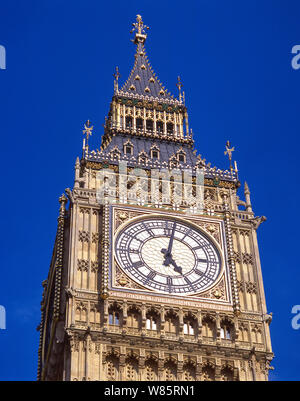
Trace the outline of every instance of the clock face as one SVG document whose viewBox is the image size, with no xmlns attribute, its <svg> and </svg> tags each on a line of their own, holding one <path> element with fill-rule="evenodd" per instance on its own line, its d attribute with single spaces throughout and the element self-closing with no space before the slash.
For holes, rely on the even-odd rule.
<svg viewBox="0 0 300 401">
<path fill-rule="evenodd" d="M 147 218 L 133 222 L 119 232 L 115 242 L 115 254 L 117 262 L 126 274 L 144 287 L 163 293 L 184 295 L 202 292 L 212 286 L 218 278 L 222 267 L 221 256 L 215 244 L 201 231 L 186 223 L 175 219 L 159 217 L 155 218 Z"/>
</svg>

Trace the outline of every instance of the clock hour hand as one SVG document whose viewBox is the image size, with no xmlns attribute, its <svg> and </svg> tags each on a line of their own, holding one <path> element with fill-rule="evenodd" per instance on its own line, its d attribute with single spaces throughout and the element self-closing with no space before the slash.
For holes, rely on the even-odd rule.
<svg viewBox="0 0 300 401">
<path fill-rule="evenodd" d="M 164 255 L 164 260 L 163 265 L 167 266 L 171 263 L 172 257 L 171 253 L 169 253 L 167 249 L 162 249 L 161 251 Z"/>
<path fill-rule="evenodd" d="M 172 257 L 172 255 L 171 254 L 167 255 L 167 251 L 166 249 L 162 249 L 161 252 L 165 254 L 165 259 L 163 263 L 165 266 L 169 266 L 170 264 L 174 266 L 174 271 L 179 273 L 182 274 L 182 268 L 176 264 L 176 263 Z"/>
<path fill-rule="evenodd" d="M 171 258 L 170 265 L 171 263 L 174 267 L 174 271 L 179 273 L 182 274 L 182 268 L 176 264 L 174 260 Z"/>
</svg>

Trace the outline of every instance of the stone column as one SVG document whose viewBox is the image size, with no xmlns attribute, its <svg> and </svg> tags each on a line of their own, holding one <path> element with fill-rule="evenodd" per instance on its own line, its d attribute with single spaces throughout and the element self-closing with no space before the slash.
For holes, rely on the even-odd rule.
<svg viewBox="0 0 300 401">
<path fill-rule="evenodd" d="M 166 117 L 166 113 L 164 110 L 164 135 L 167 135 L 167 128 Z"/>
<path fill-rule="evenodd" d="M 141 381 L 143 381 L 145 378 L 144 379 L 145 362 L 145 350 L 143 349 L 141 349 L 138 363 L 139 371 L 139 376 L 138 380 Z"/>
<path fill-rule="evenodd" d="M 201 381 L 202 371 L 202 357 L 197 355 L 196 368 L 196 381 Z"/>
</svg>

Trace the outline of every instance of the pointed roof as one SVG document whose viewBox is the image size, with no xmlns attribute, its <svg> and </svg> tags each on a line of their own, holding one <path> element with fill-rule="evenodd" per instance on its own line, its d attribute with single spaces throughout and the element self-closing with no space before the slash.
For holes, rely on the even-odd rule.
<svg viewBox="0 0 300 401">
<path fill-rule="evenodd" d="M 142 97 L 155 98 L 159 101 L 182 103 L 172 95 L 162 84 L 154 72 L 148 59 L 144 45 L 147 36 L 144 30 L 149 28 L 143 24 L 141 16 L 137 15 L 137 22 L 133 24 L 134 28 L 131 32 L 135 30 L 137 31 L 133 41 L 137 46 L 135 57 L 135 62 L 128 79 L 117 92 L 120 95 L 129 95 L 133 97 Z"/>
</svg>

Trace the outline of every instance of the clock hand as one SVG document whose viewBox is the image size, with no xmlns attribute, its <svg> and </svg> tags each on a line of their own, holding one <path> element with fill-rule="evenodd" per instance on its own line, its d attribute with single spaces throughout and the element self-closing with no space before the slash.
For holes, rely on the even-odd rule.
<svg viewBox="0 0 300 401">
<path fill-rule="evenodd" d="M 164 259 L 165 259 L 163 264 L 167 266 L 168 265 L 170 264 L 170 261 L 172 257 L 172 254 L 171 254 L 173 243 L 176 226 L 176 222 L 174 222 L 170 239 L 167 251 L 166 249 L 162 249 L 161 251 L 164 255 Z"/>
<path fill-rule="evenodd" d="M 174 237 L 176 226 L 176 222 L 174 222 L 172 232 L 170 238 L 168 249 L 168 253 L 171 254 L 173 243 Z"/>
<path fill-rule="evenodd" d="M 179 273 L 182 274 L 182 268 L 176 264 L 174 260 L 171 258 L 170 265 L 171 263 L 174 267 L 174 271 Z"/>
<path fill-rule="evenodd" d="M 167 255 L 165 254 L 165 261 L 162 263 L 166 266 L 169 266 L 170 264 L 174 266 L 174 271 L 179 273 L 182 274 L 182 268 L 176 264 L 176 263 L 172 257 L 172 255 Z M 162 253 L 165 253 L 168 251 L 166 249 L 162 249 Z"/>
</svg>

